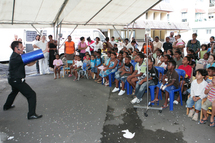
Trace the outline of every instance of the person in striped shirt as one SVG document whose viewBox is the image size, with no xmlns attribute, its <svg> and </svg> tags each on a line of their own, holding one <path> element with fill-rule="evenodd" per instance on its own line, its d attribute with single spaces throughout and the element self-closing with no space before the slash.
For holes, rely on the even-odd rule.
<svg viewBox="0 0 215 143">
<path fill-rule="evenodd" d="M 207 113 L 208 107 L 211 107 L 213 102 L 215 102 L 215 75 L 213 75 L 212 82 L 207 85 L 205 89 L 205 94 L 208 94 L 207 99 L 203 104 L 202 106 L 203 118 L 204 119 L 201 119 L 199 123 L 201 124 L 205 124 L 207 121 Z M 211 120 L 210 118 L 211 123 L 210 121 L 210 126 L 213 127 L 215 126 L 214 115 L 214 111 L 212 111 Z"/>
</svg>

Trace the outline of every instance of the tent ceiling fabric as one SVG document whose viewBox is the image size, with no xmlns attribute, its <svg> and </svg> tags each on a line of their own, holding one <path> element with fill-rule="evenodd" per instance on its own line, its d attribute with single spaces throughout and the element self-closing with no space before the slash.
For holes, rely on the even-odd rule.
<svg viewBox="0 0 215 143">
<path fill-rule="evenodd" d="M 68 1 L 61 14 L 57 22 L 62 22 L 63 27 L 74 27 L 74 25 L 81 25 L 78 27 L 92 27 L 96 28 L 107 27 L 105 28 L 111 27 L 114 25 L 123 27 L 129 24 L 137 17 L 147 10 L 156 3 L 162 0 L 68 0 Z M 31 0 L 16 0 L 15 3 L 14 20 L 12 25 L 13 0 L 0 0 L 0 27 L 18 28 L 25 27 L 31 27 L 30 24 L 34 24 L 36 27 L 45 28 L 53 26 L 53 22 L 58 14 L 65 0 L 39 0 L 35 1 Z"/>
</svg>

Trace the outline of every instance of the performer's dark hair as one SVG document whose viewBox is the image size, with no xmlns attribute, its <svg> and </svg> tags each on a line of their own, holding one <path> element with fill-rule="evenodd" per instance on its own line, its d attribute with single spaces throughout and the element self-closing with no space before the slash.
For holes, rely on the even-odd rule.
<svg viewBox="0 0 215 143">
<path fill-rule="evenodd" d="M 19 48 L 18 47 L 20 43 L 21 44 L 23 43 L 21 41 L 14 41 L 11 43 L 11 47 L 14 52 L 15 47 Z"/>
</svg>

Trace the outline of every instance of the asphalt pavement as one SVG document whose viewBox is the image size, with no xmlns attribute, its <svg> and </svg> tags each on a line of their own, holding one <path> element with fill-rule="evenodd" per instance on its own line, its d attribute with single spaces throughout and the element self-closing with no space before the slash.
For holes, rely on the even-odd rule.
<svg viewBox="0 0 215 143">
<path fill-rule="evenodd" d="M 5 80 L 0 80 L 0 85 L 5 87 L 0 90 L 0 137 L 3 143 L 87 143 L 150 143 L 154 142 L 161 143 L 215 143 L 215 138 L 214 134 L 215 128 L 209 127 L 208 124 L 201 125 L 187 117 L 186 113 L 185 102 L 183 102 L 183 106 L 179 105 L 174 105 L 174 111 L 164 110 L 160 113 L 156 110 L 148 110 L 148 117 L 144 116 L 145 109 L 135 109 L 130 102 L 133 98 L 132 95 L 128 95 L 118 96 L 117 93 L 111 93 L 112 88 L 101 85 L 96 83 L 92 80 L 82 79 L 79 81 L 73 81 L 74 77 L 69 78 L 67 77 L 55 80 L 53 78 L 53 74 L 40 76 L 33 74 L 28 74 L 26 81 L 35 91 L 37 94 L 37 113 L 43 115 L 43 118 L 36 120 L 26 120 L 28 106 L 26 98 L 19 93 L 14 102 L 16 108 L 6 111 L 2 110 L 3 105 L 11 89 Z M 122 130 L 127 130 L 128 129 L 132 134 L 135 133 L 132 139 L 124 138 Z M 143 101 L 139 104 L 145 106 L 146 104 L 146 95 L 144 95 Z M 165 100 L 161 100 L 160 105 L 156 105 L 153 107 L 160 107 Z"/>
</svg>

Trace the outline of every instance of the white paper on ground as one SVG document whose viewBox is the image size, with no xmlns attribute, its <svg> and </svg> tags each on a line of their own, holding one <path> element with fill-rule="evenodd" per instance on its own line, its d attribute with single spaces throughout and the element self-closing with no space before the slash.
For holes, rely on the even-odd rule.
<svg viewBox="0 0 215 143">
<path fill-rule="evenodd" d="M 135 133 L 133 133 L 129 132 L 128 128 L 127 130 L 122 130 L 123 133 L 124 131 L 123 137 L 127 138 L 128 139 L 132 139 L 135 135 Z"/>
</svg>

